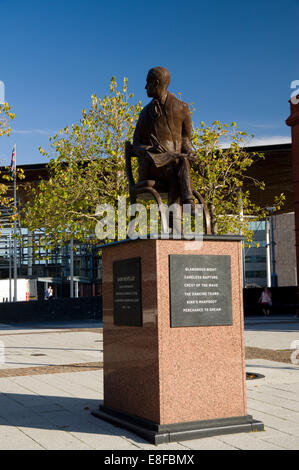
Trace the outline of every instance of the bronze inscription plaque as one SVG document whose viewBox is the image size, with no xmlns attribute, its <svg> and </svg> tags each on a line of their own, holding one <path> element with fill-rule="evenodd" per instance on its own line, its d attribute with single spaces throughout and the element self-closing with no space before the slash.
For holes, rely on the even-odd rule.
<svg viewBox="0 0 299 470">
<path fill-rule="evenodd" d="M 170 283 L 170 319 L 171 327 L 188 327 L 205 326 L 232 325 L 232 299 L 231 276 L 231 257 L 227 255 L 169 255 L 169 261 Z"/>
</svg>

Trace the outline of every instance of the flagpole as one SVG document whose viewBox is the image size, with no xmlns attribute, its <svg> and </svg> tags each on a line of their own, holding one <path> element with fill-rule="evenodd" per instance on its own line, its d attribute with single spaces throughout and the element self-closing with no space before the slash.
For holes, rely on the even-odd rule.
<svg viewBox="0 0 299 470">
<path fill-rule="evenodd" d="M 17 229 L 16 216 L 14 219 L 14 299 L 13 299 L 15 303 L 17 300 L 17 239 L 16 237 L 17 233 Z M 17 206 L 16 185 L 16 144 L 14 144 L 14 150 L 13 148 L 14 154 L 14 211 L 16 215 L 17 210 Z"/>
<path fill-rule="evenodd" d="M 11 246 L 11 230 L 9 233 L 9 302 L 13 301 L 12 300 L 12 262 L 11 257 L 12 253 Z"/>
</svg>

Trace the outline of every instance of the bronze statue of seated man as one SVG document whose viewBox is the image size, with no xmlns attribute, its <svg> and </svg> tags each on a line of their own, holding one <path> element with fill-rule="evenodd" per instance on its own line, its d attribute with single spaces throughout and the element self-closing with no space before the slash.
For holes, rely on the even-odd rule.
<svg viewBox="0 0 299 470">
<path fill-rule="evenodd" d="M 168 201 L 169 205 L 174 203 L 191 204 L 191 215 L 195 213 L 192 185 L 190 174 L 190 162 L 195 156 L 191 144 L 192 122 L 188 105 L 177 98 L 167 90 L 170 80 L 170 72 L 162 67 L 155 67 L 148 72 L 146 85 L 147 95 L 153 99 L 141 112 L 134 133 L 132 151 L 138 158 L 139 181 L 150 180 L 156 180 L 167 184 L 169 195 Z"/>
</svg>

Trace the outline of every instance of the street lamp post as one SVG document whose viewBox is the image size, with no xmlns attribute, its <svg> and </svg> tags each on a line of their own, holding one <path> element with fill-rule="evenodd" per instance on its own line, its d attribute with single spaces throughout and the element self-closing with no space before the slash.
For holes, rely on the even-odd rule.
<svg viewBox="0 0 299 470">
<path fill-rule="evenodd" d="M 274 237 L 274 226 L 273 215 L 274 209 L 275 208 L 271 207 L 267 209 L 270 214 L 271 234 L 271 244 L 272 264 L 271 283 L 271 287 L 278 287 L 278 277 L 276 271 L 276 266 L 275 249 L 275 245 L 276 245 Z"/>
<path fill-rule="evenodd" d="M 9 245 L 9 302 L 13 301 L 12 300 L 12 264 L 11 241 L 11 232 L 9 232 L 9 239 L 8 237 Z"/>
<path fill-rule="evenodd" d="M 17 264 L 17 240 L 16 236 L 17 232 L 17 221 L 16 217 L 17 207 L 17 198 L 16 177 L 16 143 L 13 147 L 13 156 L 12 158 L 14 162 L 13 172 L 14 190 L 14 224 L 13 222 L 14 231 L 13 250 L 14 254 L 13 258 L 14 276 L 14 289 L 13 302 L 17 302 L 18 299 L 17 294 L 18 269 Z"/>
<path fill-rule="evenodd" d="M 266 258 L 267 278 L 267 287 L 270 288 L 271 286 L 271 264 L 270 245 L 270 223 L 268 215 L 266 218 L 266 225 L 265 229 L 266 235 Z"/>
<path fill-rule="evenodd" d="M 70 242 L 70 298 L 73 298 L 74 296 L 74 262 L 73 239 L 71 239 Z"/>
</svg>

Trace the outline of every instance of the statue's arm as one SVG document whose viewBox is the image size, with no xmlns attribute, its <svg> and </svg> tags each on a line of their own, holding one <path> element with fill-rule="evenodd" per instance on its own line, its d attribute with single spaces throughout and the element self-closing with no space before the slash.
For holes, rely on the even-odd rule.
<svg viewBox="0 0 299 470">
<path fill-rule="evenodd" d="M 137 122 L 135 130 L 133 136 L 133 146 L 138 146 L 142 145 L 142 140 L 143 142 L 142 135 L 142 127 L 141 116 L 140 116 Z"/>
<path fill-rule="evenodd" d="M 136 146 L 150 146 L 151 142 L 148 141 L 147 122 L 147 114 L 146 110 L 146 106 L 141 112 L 138 119 L 133 136 L 133 145 Z"/>
<path fill-rule="evenodd" d="M 144 138 L 142 130 L 143 128 L 142 119 L 142 115 L 141 113 L 137 122 L 135 130 L 133 136 L 133 144 L 131 148 L 133 154 L 136 156 L 140 157 L 140 156 L 144 157 L 145 149 L 148 147 L 144 145 Z"/>
<path fill-rule="evenodd" d="M 184 118 L 182 126 L 182 153 L 190 154 L 194 154 L 194 150 L 193 150 L 191 142 L 192 130 L 192 125 L 191 114 L 188 106 L 185 102 L 184 105 Z"/>
<path fill-rule="evenodd" d="M 133 143 L 132 150 L 136 156 L 143 157 L 147 158 L 147 151 L 150 151 L 154 153 L 160 153 L 165 151 L 160 144 L 156 140 L 155 136 L 148 137 L 148 132 L 145 128 L 147 124 L 143 110 L 140 115 L 134 132 L 133 139 Z"/>
</svg>

